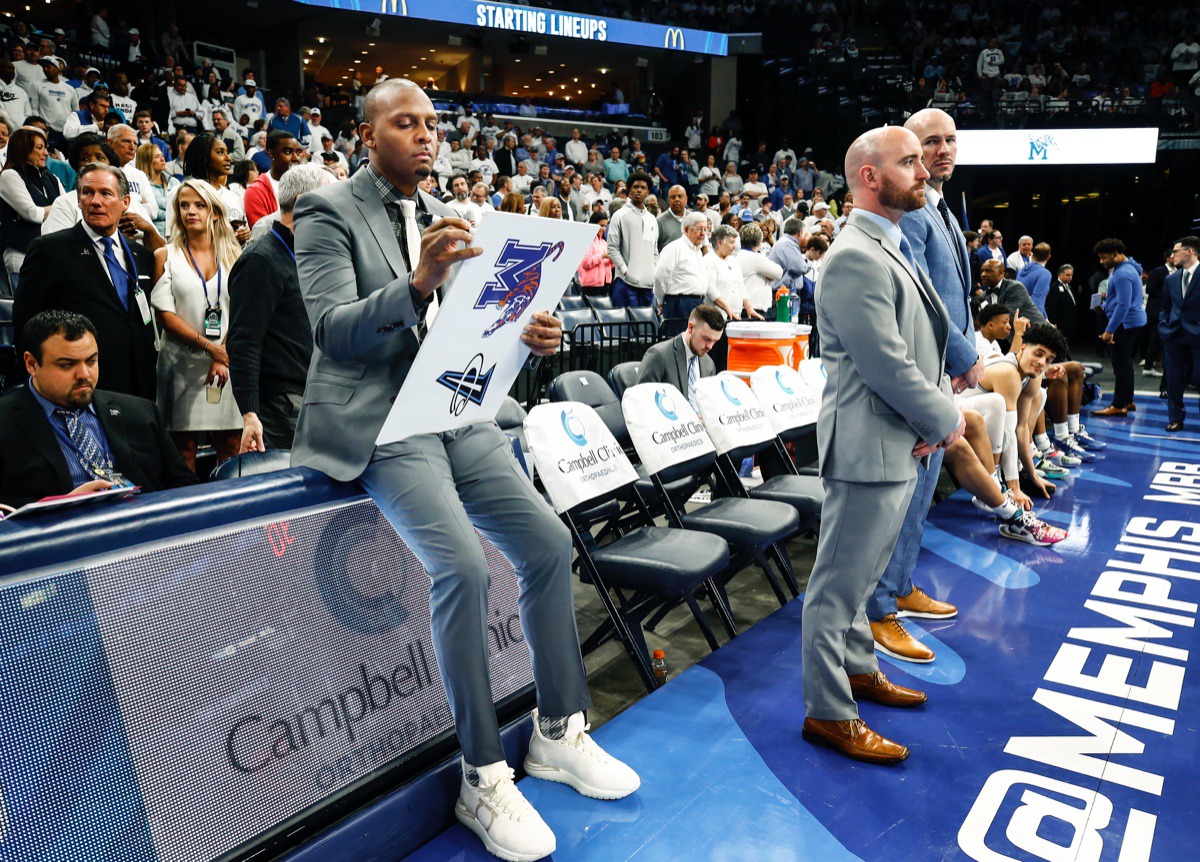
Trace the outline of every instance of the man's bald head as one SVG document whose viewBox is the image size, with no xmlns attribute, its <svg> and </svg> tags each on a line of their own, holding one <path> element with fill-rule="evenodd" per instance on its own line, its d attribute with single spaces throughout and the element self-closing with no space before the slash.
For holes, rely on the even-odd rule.
<svg viewBox="0 0 1200 862">
<path fill-rule="evenodd" d="M 946 112 L 936 108 L 927 108 L 913 114 L 905 123 L 905 127 L 916 135 L 922 147 L 922 160 L 930 175 L 929 183 L 940 192 L 943 183 L 951 177 L 956 163 L 957 153 L 957 133 L 954 119 Z"/>
<path fill-rule="evenodd" d="M 953 117 L 943 110 L 936 108 L 927 108 L 919 111 L 910 116 L 903 127 L 913 132 L 919 139 L 923 138 L 929 128 L 948 126 L 951 130 L 956 128 Z"/>
<path fill-rule="evenodd" d="M 925 180 L 930 176 L 922 164 L 920 142 L 910 130 L 893 126 L 872 130 L 862 135 L 852 143 L 846 154 L 845 167 L 848 184 L 857 206 L 898 222 L 900 215 L 924 206 Z"/>
<path fill-rule="evenodd" d="M 371 87 L 365 99 L 363 110 L 363 122 L 367 124 L 373 124 L 378 113 L 380 105 L 400 95 L 410 93 L 414 90 L 423 94 L 424 92 L 420 86 L 410 80 L 401 78 L 390 78 Z"/>
</svg>

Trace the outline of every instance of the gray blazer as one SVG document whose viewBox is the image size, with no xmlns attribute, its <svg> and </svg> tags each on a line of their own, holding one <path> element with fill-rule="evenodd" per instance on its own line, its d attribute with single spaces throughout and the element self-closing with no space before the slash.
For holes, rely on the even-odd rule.
<svg viewBox="0 0 1200 862">
<path fill-rule="evenodd" d="M 684 333 L 657 344 L 647 350 L 640 364 L 637 383 L 655 382 L 668 383 L 674 386 L 686 396 L 687 392 L 687 351 L 683 341 Z M 716 373 L 715 365 L 710 355 L 700 356 L 699 373 L 700 378 L 711 376 Z"/>
<path fill-rule="evenodd" d="M 422 319 L 427 305 L 416 300 L 410 285 L 410 276 L 385 207 L 368 172 L 360 170 L 348 181 L 332 184 L 300 197 L 294 215 L 296 256 L 300 286 L 313 332 L 314 350 L 292 452 L 292 465 L 312 467 L 340 481 L 354 480 L 365 470 L 375 448 L 375 439 L 416 356 L 419 343 L 410 329 Z M 423 192 L 418 193 L 426 211 L 433 215 L 454 216 L 446 206 Z"/>
<path fill-rule="evenodd" d="M 902 482 L 916 477 L 916 461 L 910 452 L 920 439 L 933 443 L 943 440 L 958 424 L 960 411 L 951 399 L 949 379 L 943 373 L 950 323 L 945 307 L 923 271 L 914 272 L 894 242 L 870 218 L 857 211 L 851 214 L 824 262 L 816 285 L 816 305 L 823 360 L 827 375 L 817 427 L 822 476 L 849 482 Z"/>
</svg>

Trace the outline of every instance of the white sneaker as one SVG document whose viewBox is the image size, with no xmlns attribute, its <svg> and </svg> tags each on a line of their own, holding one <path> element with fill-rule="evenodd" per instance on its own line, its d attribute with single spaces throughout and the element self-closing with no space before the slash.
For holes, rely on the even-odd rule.
<svg viewBox="0 0 1200 862">
<path fill-rule="evenodd" d="M 640 778 L 631 768 L 606 753 L 586 732 L 591 728 L 585 722 L 582 712 L 569 716 L 566 735 L 560 740 L 551 740 L 542 735 L 538 722 L 538 713 L 536 708 L 533 712 L 534 731 L 524 764 L 527 775 L 566 784 L 585 796 L 600 799 L 621 799 L 640 788 Z"/>
<path fill-rule="evenodd" d="M 513 782 L 514 772 L 505 762 L 476 767 L 481 782 L 480 786 L 474 786 L 467 780 L 464 768 L 459 797 L 455 805 L 455 813 L 458 820 L 478 836 L 490 853 L 509 862 L 531 862 L 553 854 L 556 848 L 556 840 L 554 834 Z"/>
</svg>

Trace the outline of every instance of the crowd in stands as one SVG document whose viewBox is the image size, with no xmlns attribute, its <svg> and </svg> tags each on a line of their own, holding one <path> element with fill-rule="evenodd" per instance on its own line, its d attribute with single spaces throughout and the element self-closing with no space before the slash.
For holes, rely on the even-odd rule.
<svg viewBox="0 0 1200 862">
<path fill-rule="evenodd" d="M 1194 117 L 1200 89 L 1200 45 L 1197 41 L 1193 6 L 1182 2 L 1138 11 L 1122 3 L 1051 2 L 1043 5 L 971 4 L 961 0 L 941 0 L 933 3 L 908 3 L 901 5 L 907 25 L 891 30 L 911 72 L 910 110 L 933 106 L 966 118 L 977 114 L 1010 125 L 1042 125 L 1085 115 L 1094 117 L 1151 110 Z"/>
</svg>

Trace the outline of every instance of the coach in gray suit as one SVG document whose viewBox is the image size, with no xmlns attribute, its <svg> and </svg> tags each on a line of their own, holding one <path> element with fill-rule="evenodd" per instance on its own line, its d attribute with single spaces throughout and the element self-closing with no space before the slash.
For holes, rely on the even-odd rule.
<svg viewBox="0 0 1200 862">
<path fill-rule="evenodd" d="M 922 161 L 929 175 L 922 207 L 904 214 L 898 223 L 919 267 L 923 269 L 946 309 L 950 325 L 944 366 L 956 393 L 976 385 L 984 367 L 976 349 L 970 304 L 971 277 L 968 253 L 962 231 L 942 195 L 943 185 L 952 175 L 956 163 L 957 139 L 955 120 L 942 110 L 931 108 L 917 112 L 904 124 L 922 144 Z M 934 652 L 908 632 L 898 616 L 948 620 L 958 615 L 956 606 L 933 598 L 913 584 L 912 576 L 918 560 L 924 528 L 943 461 L 943 452 L 939 450 L 917 466 L 917 482 L 891 559 L 867 605 L 867 614 L 878 649 L 900 660 L 928 663 L 935 658 Z"/>
<path fill-rule="evenodd" d="M 909 749 L 872 732 L 859 718 L 855 699 L 868 699 L 891 706 L 911 706 L 924 702 L 925 694 L 892 684 L 880 673 L 864 607 L 890 557 L 916 481 L 918 460 L 956 441 L 965 429 L 962 414 L 950 397 L 949 381 L 942 378 L 949 325 L 945 307 L 915 262 L 898 224 L 903 213 L 923 207 L 926 172 L 918 139 L 906 129 L 892 127 L 870 131 L 855 141 L 846 154 L 846 173 L 856 206 L 825 260 L 816 290 L 817 319 L 822 336 L 822 358 L 827 374 L 818 426 L 820 465 L 825 492 L 820 539 L 803 611 L 804 738 L 866 762 L 893 763 L 907 758 Z"/>
<path fill-rule="evenodd" d="M 714 305 L 701 305 L 693 309 L 688 319 L 687 330 L 668 340 L 657 344 L 647 350 L 639 366 L 638 383 L 655 382 L 670 384 L 686 395 L 693 408 L 697 409 L 693 389 L 696 380 L 716 374 L 715 363 L 708 354 L 721 338 L 725 323 L 724 316 Z"/>
<path fill-rule="evenodd" d="M 474 529 L 478 529 L 512 562 L 520 582 L 520 620 L 532 655 L 539 706 L 527 772 L 542 767 L 556 780 L 589 788 L 589 795 L 615 799 L 637 788 L 637 776 L 617 760 L 581 759 L 581 752 L 598 750 L 586 735 L 583 713 L 590 704 L 574 615 L 570 566 L 573 544 L 566 528 L 517 468 L 510 444 L 494 423 L 476 423 L 449 433 L 416 435 L 378 448 L 374 442 L 418 352 L 420 328 L 432 294 L 446 283 L 457 263 L 482 252 L 470 246 L 470 226 L 416 186 L 429 173 L 435 151 L 437 114 L 420 86 L 395 78 L 371 88 L 359 131 L 371 160 L 350 179 L 301 196 L 295 210 L 296 255 L 300 285 L 313 331 L 314 353 L 293 449 L 293 465 L 313 467 L 339 480 L 358 480 L 430 575 L 433 643 L 466 763 L 456 814 L 493 851 L 510 858 L 536 858 L 554 851 L 554 836 L 512 784 L 500 738 L 489 678 L 487 591 L 490 571 Z M 522 337 L 537 355 L 555 352 L 562 336 L 557 319 L 539 312 Z"/>
</svg>

